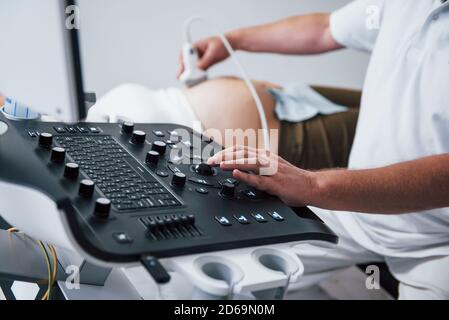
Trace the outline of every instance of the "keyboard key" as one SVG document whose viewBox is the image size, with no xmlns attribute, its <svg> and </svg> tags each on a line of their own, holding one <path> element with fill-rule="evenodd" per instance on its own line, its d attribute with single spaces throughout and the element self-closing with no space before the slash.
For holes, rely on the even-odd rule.
<svg viewBox="0 0 449 320">
<path fill-rule="evenodd" d="M 250 224 L 250 222 L 248 218 L 244 215 L 234 215 L 234 217 L 240 224 L 244 224 L 245 225 Z"/>
<path fill-rule="evenodd" d="M 285 220 L 284 217 L 277 212 L 269 212 L 268 214 L 276 221 L 277 221 L 281 222 Z"/>
<path fill-rule="evenodd" d="M 223 216 L 216 216 L 215 219 L 217 222 L 223 226 L 232 226 L 232 224 L 229 220 L 229 219 Z"/>
<path fill-rule="evenodd" d="M 253 214 L 252 215 L 252 216 L 256 221 L 260 223 L 265 223 L 269 221 L 261 214 L 259 213 L 255 213 Z"/>
<path fill-rule="evenodd" d="M 153 134 L 158 137 L 163 138 L 161 137 L 165 137 L 165 134 L 161 131 L 155 131 L 157 130 L 153 131 Z"/>
<path fill-rule="evenodd" d="M 54 130 L 58 133 L 60 134 L 67 133 L 66 129 L 64 128 L 66 127 L 61 127 L 57 126 L 59 127 L 54 127 Z"/>
</svg>

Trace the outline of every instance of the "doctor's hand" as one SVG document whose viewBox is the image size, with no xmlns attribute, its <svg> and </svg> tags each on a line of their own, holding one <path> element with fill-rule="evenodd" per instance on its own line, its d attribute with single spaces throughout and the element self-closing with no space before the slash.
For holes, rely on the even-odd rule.
<svg viewBox="0 0 449 320">
<path fill-rule="evenodd" d="M 223 61 L 229 57 L 229 54 L 220 38 L 218 37 L 212 37 L 201 40 L 194 45 L 197 50 L 199 55 L 198 68 L 205 70 L 218 63 Z M 177 77 L 179 78 L 185 69 L 181 52 L 180 61 L 180 66 Z"/>
<path fill-rule="evenodd" d="M 208 164 L 214 166 L 220 166 L 221 169 L 227 171 L 233 171 L 233 177 L 257 189 L 278 197 L 289 206 L 296 207 L 304 206 L 313 204 L 312 198 L 317 188 L 316 177 L 316 173 L 303 170 L 296 167 L 280 157 L 268 151 L 239 146 L 227 149 L 217 154 L 208 160 Z M 260 175 L 268 168 L 274 168 L 273 172 L 266 176 Z M 250 173 L 246 172 L 253 172 L 256 174 Z"/>
</svg>

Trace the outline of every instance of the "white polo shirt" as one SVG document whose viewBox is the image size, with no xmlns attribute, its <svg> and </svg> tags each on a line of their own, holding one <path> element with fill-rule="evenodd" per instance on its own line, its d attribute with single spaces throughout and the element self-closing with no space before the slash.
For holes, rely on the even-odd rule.
<svg viewBox="0 0 449 320">
<path fill-rule="evenodd" d="M 349 165 L 351 169 L 374 168 L 433 155 L 449 153 L 449 2 L 442 0 L 357 0 L 331 15 L 331 31 L 336 41 L 347 47 L 371 52 L 372 56 L 365 83 L 360 115 L 354 144 Z M 449 255 L 449 208 L 445 208 L 426 212 L 406 215 L 371 215 L 346 212 L 336 213 L 354 239 L 367 248 L 384 255 L 398 257 L 419 257 L 431 255 Z"/>
</svg>

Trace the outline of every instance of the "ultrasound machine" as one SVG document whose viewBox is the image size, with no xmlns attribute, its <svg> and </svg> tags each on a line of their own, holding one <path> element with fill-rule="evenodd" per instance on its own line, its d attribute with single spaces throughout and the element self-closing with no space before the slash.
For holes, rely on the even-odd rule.
<svg viewBox="0 0 449 320">
<path fill-rule="evenodd" d="M 127 287 L 136 294 L 128 297 L 140 299 L 173 298 L 189 284 L 189 299 L 207 299 L 244 297 L 259 298 L 282 298 L 289 284 L 300 281 L 304 269 L 296 248 L 301 243 L 331 246 L 338 242 L 337 236 L 307 208 L 290 208 L 277 199 L 233 179 L 231 174 L 206 164 L 207 157 L 222 149 L 214 140 L 189 128 L 175 124 L 147 124 L 126 122 L 118 123 L 93 123 L 81 122 L 87 115 L 84 93 L 78 31 L 67 27 L 65 9 L 72 1 L 48 0 L 30 10 L 25 1 L 18 1 L 8 9 L 0 12 L 0 22 L 10 27 L 0 27 L 0 37 L 9 47 L 0 53 L 0 89 L 4 94 L 33 107 L 35 111 L 63 122 L 47 122 L 40 120 L 13 121 L 0 112 L 0 215 L 10 224 L 29 236 L 56 245 L 62 269 L 73 264 L 81 268 L 80 284 L 97 285 L 98 298 L 115 297 Z M 92 298 L 81 289 L 77 298 Z M 63 288 L 63 274 L 59 279 Z"/>
</svg>

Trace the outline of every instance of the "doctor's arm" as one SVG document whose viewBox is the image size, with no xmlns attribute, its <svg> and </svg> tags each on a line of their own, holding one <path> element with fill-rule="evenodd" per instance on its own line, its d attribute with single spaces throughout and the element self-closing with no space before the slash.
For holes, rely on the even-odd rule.
<svg viewBox="0 0 449 320">
<path fill-rule="evenodd" d="M 330 30 L 330 14 L 326 13 L 317 13 L 313 14 L 292 17 L 272 23 L 258 26 L 240 29 L 227 33 L 226 36 L 232 47 L 236 50 L 255 52 L 263 52 L 300 55 L 303 54 L 313 54 L 322 53 L 342 48 L 333 37 Z M 229 57 L 229 55 L 220 38 L 216 37 L 201 40 L 195 44 L 200 56 L 198 66 L 202 69 L 207 69 Z M 181 61 L 179 74 L 183 73 L 184 67 Z"/>
<path fill-rule="evenodd" d="M 267 156 L 258 154 L 256 150 L 252 149 L 233 148 L 223 151 L 209 160 L 211 164 L 219 165 L 226 170 L 233 170 L 234 177 L 264 191 L 279 197 L 290 206 L 302 206 L 306 205 L 340 211 L 349 211 L 380 214 L 400 214 L 427 210 L 449 206 L 449 154 L 433 156 L 380 168 L 365 170 L 346 170 L 342 169 L 313 172 L 302 170 L 273 154 Z M 248 174 L 242 171 L 257 171 L 261 168 L 270 166 L 276 161 L 278 165 L 278 171 L 272 176 L 263 176 Z"/>
</svg>

